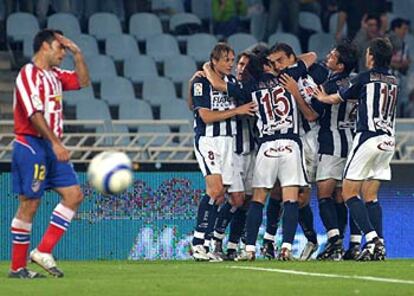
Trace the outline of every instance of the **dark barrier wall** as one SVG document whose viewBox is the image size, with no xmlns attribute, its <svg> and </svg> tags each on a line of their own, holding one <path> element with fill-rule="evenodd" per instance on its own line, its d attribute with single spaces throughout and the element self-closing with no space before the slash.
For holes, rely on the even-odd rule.
<svg viewBox="0 0 414 296">
<path fill-rule="evenodd" d="M 80 173 L 80 179 L 85 196 L 85 200 L 69 229 L 67 234 L 54 251 L 57 258 L 79 260 L 104 259 L 187 259 L 198 201 L 204 189 L 204 181 L 199 171 L 153 171 L 135 173 L 135 184 L 126 193 L 119 196 L 106 197 L 95 193 L 87 184 L 84 173 Z M 400 165 L 393 168 L 394 178 L 392 182 L 383 185 L 380 196 L 384 215 L 384 233 L 388 256 L 394 258 L 414 258 L 414 249 L 411 244 L 414 240 L 414 229 L 412 225 L 414 209 L 414 185 L 412 181 L 414 173 L 414 165 Z M 9 226 L 18 203 L 11 192 L 11 177 L 9 171 L 0 174 L 0 260 L 8 260 L 10 252 L 10 241 Z M 47 193 L 43 200 L 35 221 L 33 229 L 32 248 L 38 242 L 49 221 L 49 217 L 58 200 L 57 194 Z M 316 200 L 313 193 L 312 202 L 319 242 L 321 249 L 326 239 L 319 217 Z M 295 240 L 294 252 L 296 257 L 306 242 L 299 228 Z M 264 232 L 263 226 L 260 231 L 260 237 Z M 169 170 L 164 165 L 163 170 Z"/>
</svg>

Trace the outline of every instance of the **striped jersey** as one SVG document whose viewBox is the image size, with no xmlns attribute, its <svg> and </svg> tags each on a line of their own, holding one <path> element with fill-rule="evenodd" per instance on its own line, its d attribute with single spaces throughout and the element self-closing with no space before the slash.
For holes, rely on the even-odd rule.
<svg viewBox="0 0 414 296">
<path fill-rule="evenodd" d="M 391 74 L 389 68 L 381 68 L 377 67 L 365 72 L 361 73 L 351 80 L 351 84 L 349 88 L 339 90 L 339 96 L 345 101 L 358 99 L 356 126 L 356 132 L 371 132 L 377 134 L 386 134 L 392 136 L 395 134 L 395 122 L 397 98 L 398 86 L 397 78 Z"/>
<path fill-rule="evenodd" d="M 30 118 L 35 112 L 42 112 L 48 125 L 57 137 L 61 138 L 63 133 L 63 119 L 62 96 L 62 92 L 66 90 L 76 90 L 80 88 L 77 74 L 73 71 L 66 71 L 55 67 L 50 70 L 44 70 L 37 67 L 32 63 L 28 63 L 22 67 L 16 79 L 13 101 L 14 119 L 14 128 L 16 135 L 25 135 L 40 136 L 38 132 L 32 124 Z"/>
<path fill-rule="evenodd" d="M 203 108 L 215 111 L 224 111 L 236 108 L 236 103 L 234 99 L 225 92 L 222 92 L 215 90 L 207 79 L 203 77 L 196 77 L 191 85 L 192 89 L 191 91 L 193 100 L 194 120 L 194 129 L 196 136 L 205 136 L 209 137 L 224 136 L 232 136 L 236 134 L 236 122 L 235 118 L 229 118 L 223 121 L 206 124 L 199 115 L 199 110 Z M 232 76 L 224 76 L 224 82 L 232 81 L 234 84 L 237 80 Z"/>
<path fill-rule="evenodd" d="M 326 154 L 346 158 L 352 145 L 353 137 L 353 131 L 355 127 L 356 113 L 356 102 L 348 101 L 333 105 L 323 103 L 313 98 L 312 103 L 312 107 L 319 115 L 318 119 L 320 127 L 318 134 L 319 154 Z M 322 84 L 327 94 L 332 94 L 336 93 L 341 89 L 349 88 L 350 84 L 350 79 L 349 74 L 343 73 L 337 73 L 331 75 L 325 83 Z"/>
<path fill-rule="evenodd" d="M 247 116 L 237 116 L 236 119 L 236 134 L 234 138 L 234 142 L 235 146 L 234 148 L 234 152 L 240 155 L 243 154 L 247 154 L 255 150 L 256 146 L 255 134 L 255 121 L 253 117 Z"/>
<path fill-rule="evenodd" d="M 298 139 L 299 128 L 298 123 L 298 115 L 296 102 L 289 92 L 286 91 L 279 83 L 277 77 L 269 73 L 263 73 L 259 79 L 241 84 L 227 83 L 227 88 L 230 95 L 239 98 L 244 98 L 243 101 L 253 101 L 258 105 L 258 109 L 256 113 L 257 121 L 257 127 L 259 134 L 259 141 L 261 142 L 284 138 Z"/>
<path fill-rule="evenodd" d="M 298 88 L 302 96 L 309 105 L 313 96 L 313 89 L 317 87 L 316 83 L 315 83 L 313 78 L 308 72 L 308 70 L 304 62 L 299 60 L 295 64 L 283 70 L 281 74 L 285 73 L 292 77 L 297 82 Z M 306 133 L 316 126 L 316 123 L 311 123 L 307 121 L 301 113 L 299 118 L 300 122 L 300 134 L 302 135 Z"/>
</svg>

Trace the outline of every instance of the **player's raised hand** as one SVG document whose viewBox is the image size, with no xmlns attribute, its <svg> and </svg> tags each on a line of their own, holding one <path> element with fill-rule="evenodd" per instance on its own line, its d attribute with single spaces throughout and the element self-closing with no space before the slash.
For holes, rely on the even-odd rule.
<svg viewBox="0 0 414 296">
<path fill-rule="evenodd" d="M 279 77 L 279 80 L 282 85 L 285 89 L 291 93 L 294 93 L 295 91 L 299 91 L 299 89 L 296 81 L 289 75 L 285 73 Z"/>
<path fill-rule="evenodd" d="M 324 87 L 321 85 L 317 86 L 319 87 L 314 88 L 314 97 L 316 97 L 319 101 L 323 101 L 325 97 L 326 98 L 328 96 L 326 92 L 325 91 Z"/>
<path fill-rule="evenodd" d="M 60 143 L 54 143 L 56 144 L 52 144 L 52 148 L 56 156 L 59 161 L 65 162 L 69 161 L 70 156 L 69 155 L 69 151 Z"/>
<path fill-rule="evenodd" d="M 76 54 L 81 52 L 80 48 L 71 40 L 68 38 L 64 36 L 59 34 L 55 34 L 55 38 L 66 48 L 73 54 Z"/>
<path fill-rule="evenodd" d="M 257 104 L 253 102 L 249 102 L 249 103 L 244 104 L 236 108 L 237 115 L 245 115 L 254 116 L 257 110 Z"/>
</svg>

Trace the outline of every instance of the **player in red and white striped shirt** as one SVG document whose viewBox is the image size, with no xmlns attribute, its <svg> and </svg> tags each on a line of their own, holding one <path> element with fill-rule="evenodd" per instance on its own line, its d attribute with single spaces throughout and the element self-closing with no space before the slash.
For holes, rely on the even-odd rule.
<svg viewBox="0 0 414 296">
<path fill-rule="evenodd" d="M 40 203 L 40 199 L 45 189 L 54 189 L 61 197 L 61 201 L 53 211 L 50 224 L 37 248 L 30 253 L 31 259 L 55 277 L 63 277 L 63 272 L 58 269 L 51 253 L 53 249 L 67 229 L 76 211 L 83 199 L 77 176 L 69 160 L 69 152 L 61 142 L 63 127 L 62 92 L 66 90 L 76 90 L 89 85 L 89 74 L 82 54 L 77 45 L 57 31 L 46 29 L 36 35 L 33 43 L 34 55 L 31 63 L 24 65 L 20 71 L 16 80 L 13 105 L 16 140 L 13 148 L 12 167 L 14 192 L 18 194 L 20 203 L 11 225 L 12 239 L 12 261 L 9 277 L 16 278 L 37 278 L 43 276 L 26 268 L 27 253 L 30 243 L 30 236 L 33 218 Z M 66 49 L 72 53 L 75 63 L 75 71 L 66 71 L 58 68 L 66 53 Z"/>
</svg>

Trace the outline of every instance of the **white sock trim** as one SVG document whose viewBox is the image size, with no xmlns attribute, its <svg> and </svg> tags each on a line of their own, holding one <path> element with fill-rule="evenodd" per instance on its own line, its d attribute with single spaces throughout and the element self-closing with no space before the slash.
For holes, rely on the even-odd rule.
<svg viewBox="0 0 414 296">
<path fill-rule="evenodd" d="M 350 242 L 355 243 L 361 244 L 362 240 L 362 235 L 351 235 L 350 238 Z"/>
<path fill-rule="evenodd" d="M 266 232 L 265 231 L 264 238 L 264 239 L 272 241 L 276 240 L 275 239 L 275 235 L 270 234 Z"/>
<path fill-rule="evenodd" d="M 202 244 L 206 247 L 210 247 L 211 241 L 212 240 L 204 240 L 204 244 Z"/>
<path fill-rule="evenodd" d="M 205 237 L 205 233 L 196 231 L 194 231 L 194 237 L 198 239 L 203 239 L 203 241 Z"/>
<path fill-rule="evenodd" d="M 75 214 L 75 211 L 64 206 L 64 205 L 60 203 L 55 207 L 54 211 L 58 212 L 59 213 L 69 222 L 72 220 Z"/>
<path fill-rule="evenodd" d="M 220 233 L 216 231 L 215 230 L 213 235 L 215 239 L 216 238 L 220 240 L 223 240 L 225 237 L 225 233 Z"/>
<path fill-rule="evenodd" d="M 256 250 L 256 246 L 254 245 L 246 245 L 245 249 L 247 253 L 248 252 L 255 252 Z"/>
<path fill-rule="evenodd" d="M 335 236 L 339 236 L 340 233 L 338 229 L 332 229 L 327 232 L 328 239 L 329 239 Z"/>
<path fill-rule="evenodd" d="M 374 238 L 378 237 L 377 233 L 374 231 L 372 231 L 366 234 L 365 235 L 366 241 L 369 242 L 373 240 Z"/>
<path fill-rule="evenodd" d="M 32 223 L 25 222 L 17 218 L 13 218 L 11 225 L 11 227 L 25 230 L 29 232 L 31 232 L 32 228 Z"/>
<path fill-rule="evenodd" d="M 285 248 L 289 250 L 290 252 L 292 248 L 292 244 L 290 243 L 284 242 L 283 244 L 282 242 L 281 248 Z"/>
<path fill-rule="evenodd" d="M 227 249 L 230 249 L 237 250 L 238 244 L 234 243 L 229 241 L 227 245 Z"/>
</svg>

